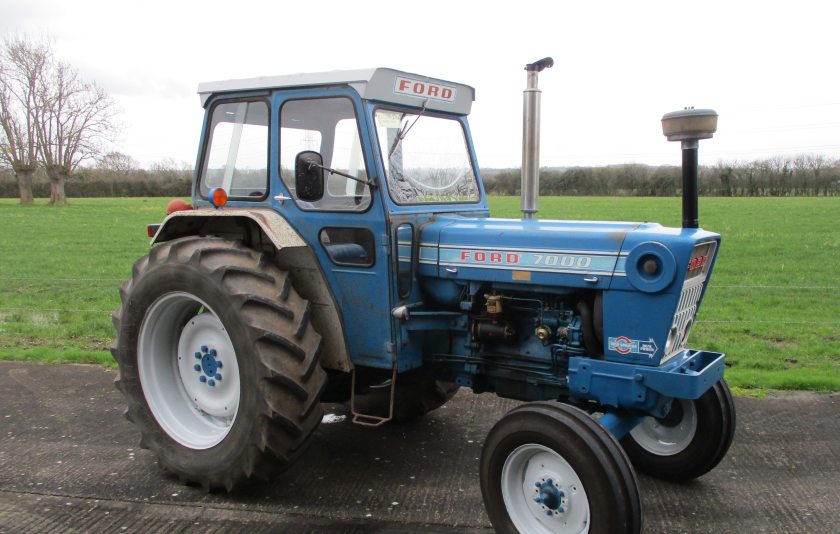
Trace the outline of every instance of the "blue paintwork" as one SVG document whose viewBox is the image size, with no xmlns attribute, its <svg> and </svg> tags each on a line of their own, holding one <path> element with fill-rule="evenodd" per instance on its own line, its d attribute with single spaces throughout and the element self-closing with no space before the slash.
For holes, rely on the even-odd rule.
<svg viewBox="0 0 840 534">
<path fill-rule="evenodd" d="M 444 294 L 455 294 L 458 286 L 443 284 L 438 280 L 465 281 L 481 281 L 535 287 L 566 289 L 572 288 L 604 290 L 604 351 L 607 360 L 657 365 L 662 361 L 669 331 L 680 297 L 691 252 L 698 242 L 720 239 L 718 235 L 703 230 L 665 228 L 658 224 L 535 220 L 476 219 L 457 216 L 441 216 L 422 230 L 420 252 L 420 274 L 433 282 L 421 278 L 421 284 L 442 302 L 449 302 Z M 636 260 L 654 255 L 661 259 L 660 272 L 655 278 L 645 274 Z M 610 338 L 617 340 L 626 339 L 640 347 L 635 353 L 619 350 L 623 345 L 608 342 Z"/>
<path fill-rule="evenodd" d="M 230 201 L 227 206 L 253 207 L 266 204 L 285 217 L 314 252 L 341 318 L 347 349 L 353 364 L 402 371 L 422 366 L 431 359 L 445 363 L 446 378 L 473 387 L 523 399 L 564 398 L 595 400 L 603 405 L 636 410 L 655 415 L 666 412 L 671 398 L 696 398 L 723 375 L 723 354 L 685 350 L 667 359 L 664 349 L 683 292 L 689 260 L 696 243 L 720 240 L 719 235 L 699 229 L 667 228 L 651 223 L 491 219 L 466 117 L 455 117 L 463 125 L 480 192 L 478 203 L 429 205 L 397 205 L 388 194 L 382 155 L 376 137 L 373 113 L 382 103 L 362 100 L 350 86 L 252 92 L 246 95 L 267 98 L 271 111 L 269 194 L 264 202 Z M 276 124 L 282 104 L 291 98 L 347 97 L 355 108 L 368 176 L 378 187 L 372 192 L 370 208 L 363 212 L 306 211 L 293 200 L 276 200 L 274 196 L 292 197 L 279 176 L 279 130 Z M 600 294 L 603 299 L 603 356 L 593 360 L 586 352 L 580 318 L 574 309 L 556 305 L 535 315 L 515 318 L 516 340 L 506 343 L 474 343 L 472 330 L 477 312 L 472 306 L 488 290 L 560 299 L 577 294 Z M 352 227 L 370 229 L 376 242 L 375 261 L 370 267 L 335 265 L 318 239 L 323 227 Z M 405 298 L 398 294 L 397 273 L 400 260 L 403 268 L 413 262 L 413 284 Z M 563 330 L 565 336 L 546 344 L 534 337 L 535 320 L 557 332 Z M 615 414 L 605 420 L 616 435 L 628 431 L 635 421 Z M 402 322 L 391 316 L 391 309 L 406 305 L 410 318 Z M 659 268 L 653 275 L 642 270 L 642 265 L 653 257 Z M 221 375 L 206 368 L 200 379 L 221 380 Z M 208 206 L 195 187 L 194 204 Z M 415 233 L 402 230 L 397 240 L 397 226 L 409 224 Z M 207 110 L 221 97 L 215 96 L 206 103 Z M 201 135 L 206 139 L 208 115 Z M 701 301 L 708 283 L 699 288 Z M 504 364 L 519 357 L 517 366 Z M 243 92 L 223 98 L 242 98 Z"/>
<path fill-rule="evenodd" d="M 620 440 L 629 433 L 645 419 L 641 416 L 636 416 L 626 413 L 609 412 L 605 414 L 599 419 L 599 423 L 607 429 L 615 438 Z"/>
<path fill-rule="evenodd" d="M 522 220 L 441 216 L 433 223 L 425 227 L 421 236 L 421 273 L 452 280 L 473 280 L 594 289 L 606 289 L 615 271 L 624 239 L 627 233 L 639 227 L 641 223 Z M 514 277 L 513 272 L 530 272 L 528 279 Z M 599 278 L 594 282 L 584 281 L 594 276 Z"/>
<path fill-rule="evenodd" d="M 220 372 L 223 367 L 222 361 L 218 359 L 218 354 L 216 349 L 210 349 L 206 346 L 202 345 L 199 351 L 195 352 L 193 357 L 200 362 L 194 364 L 193 368 L 197 373 L 203 373 L 199 375 L 199 381 L 206 384 L 211 387 L 214 387 L 216 381 L 221 381 L 223 377 Z"/>
<path fill-rule="evenodd" d="M 272 198 L 278 194 L 288 197 L 292 196 L 279 176 L 278 165 L 273 164 L 270 173 L 270 200 L 272 207 L 289 221 L 313 250 L 327 282 L 330 287 L 342 320 L 348 348 L 355 364 L 391 368 L 396 357 L 392 348 L 394 339 L 390 325 L 390 276 L 388 234 L 380 187 L 372 197 L 370 207 L 364 212 L 304 211 L 292 200 L 280 202 Z M 369 229 L 373 234 L 376 246 L 374 263 L 371 267 L 336 265 L 319 242 L 319 233 L 323 227 L 356 227 Z M 347 97 L 353 102 L 359 121 L 360 138 L 363 147 L 370 147 L 376 144 L 371 137 L 371 128 L 361 100 L 356 92 L 345 88 L 279 91 L 273 93 L 271 101 L 272 117 L 278 117 L 282 104 L 288 100 L 304 98 L 333 97 Z M 383 175 L 371 152 L 365 151 L 365 162 L 370 180 L 379 184 Z M 276 127 L 271 129 L 270 157 L 273 162 L 279 161 L 279 132 Z"/>
<path fill-rule="evenodd" d="M 661 366 L 655 367 L 631 365 L 588 358 L 572 357 L 569 361 L 569 391 L 572 398 L 596 400 L 603 405 L 638 410 L 662 416 L 667 413 L 668 398 L 697 399 L 710 387 L 723 378 L 724 366 L 724 354 L 702 351 L 685 350 Z"/>
</svg>

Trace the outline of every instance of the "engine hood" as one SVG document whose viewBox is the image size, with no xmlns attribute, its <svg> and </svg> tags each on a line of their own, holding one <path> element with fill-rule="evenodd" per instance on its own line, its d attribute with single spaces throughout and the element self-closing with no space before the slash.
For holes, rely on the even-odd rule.
<svg viewBox="0 0 840 534">
<path fill-rule="evenodd" d="M 622 247 L 628 234 L 636 230 L 656 231 L 663 228 L 659 224 L 622 222 L 561 221 L 526 219 L 471 218 L 458 216 L 440 216 L 422 227 L 420 237 L 420 274 L 452 279 L 480 280 L 571 287 L 606 288 L 613 276 L 622 275 L 624 265 Z"/>
</svg>

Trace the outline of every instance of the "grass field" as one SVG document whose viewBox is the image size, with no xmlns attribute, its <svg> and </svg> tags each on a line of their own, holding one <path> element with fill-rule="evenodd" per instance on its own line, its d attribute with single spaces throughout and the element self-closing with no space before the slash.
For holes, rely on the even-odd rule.
<svg viewBox="0 0 840 534">
<path fill-rule="evenodd" d="M 727 380 L 740 390 L 793 389 L 840 391 L 840 241 L 840 198 L 705 198 L 700 201 L 701 226 L 723 234 L 723 244 L 714 276 L 691 340 L 691 345 L 727 353 Z M 168 199 L 80 199 L 63 208 L 49 208 L 43 200 L 31 207 L 20 207 L 15 200 L 0 201 L 0 359 L 88 362 L 112 365 L 108 347 L 114 335 L 109 313 L 118 306 L 118 286 L 129 276 L 132 263 L 149 249 L 144 225 L 161 220 Z M 540 199 L 541 218 L 653 221 L 676 227 L 680 225 L 680 198 L 548 197 Z M 508 197 L 491 198 L 491 214 L 500 217 L 519 217 L 519 198 Z"/>
</svg>

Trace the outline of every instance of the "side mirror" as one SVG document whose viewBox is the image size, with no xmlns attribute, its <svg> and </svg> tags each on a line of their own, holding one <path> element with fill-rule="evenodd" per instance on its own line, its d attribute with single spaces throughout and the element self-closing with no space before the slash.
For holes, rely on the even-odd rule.
<svg viewBox="0 0 840 534">
<path fill-rule="evenodd" d="M 295 179 L 296 195 L 300 200 L 312 202 L 320 200 L 324 194 L 324 182 L 323 159 L 320 153 L 313 151 L 303 151 L 297 154 L 295 162 Z"/>
</svg>

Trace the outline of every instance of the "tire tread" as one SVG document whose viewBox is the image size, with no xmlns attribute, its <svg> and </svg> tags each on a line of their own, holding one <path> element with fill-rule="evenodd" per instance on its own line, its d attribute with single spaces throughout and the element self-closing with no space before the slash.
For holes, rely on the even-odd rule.
<svg viewBox="0 0 840 534">
<path fill-rule="evenodd" d="M 115 385 L 125 396 L 128 402 L 127 416 L 141 430 L 141 443 L 147 445 L 158 457 L 162 466 L 182 480 L 199 485 L 207 490 L 223 489 L 230 491 L 250 477 L 266 478 L 290 466 L 305 449 L 311 435 L 321 421 L 320 395 L 326 385 L 326 375 L 319 365 L 320 338 L 308 320 L 309 303 L 295 292 L 286 273 L 273 264 L 268 257 L 238 243 L 224 239 L 191 236 L 160 244 L 132 265 L 132 277 L 120 289 L 121 306 L 111 316 L 118 335 L 110 351 L 121 368 Z M 167 459 L 161 440 L 162 432 L 157 428 L 137 386 L 133 390 L 125 380 L 126 374 L 136 373 L 136 362 L 130 361 L 132 352 L 128 350 L 123 317 L 139 281 L 163 265 L 195 269 L 224 288 L 230 296 L 230 304 L 242 321 L 254 353 L 237 355 L 242 360 L 253 356 L 257 368 L 258 388 L 261 394 L 259 414 L 250 414 L 255 418 L 254 429 L 247 445 L 238 457 L 237 465 L 221 473 L 210 474 L 185 471 Z M 249 313 L 241 313 L 247 307 Z"/>
</svg>

